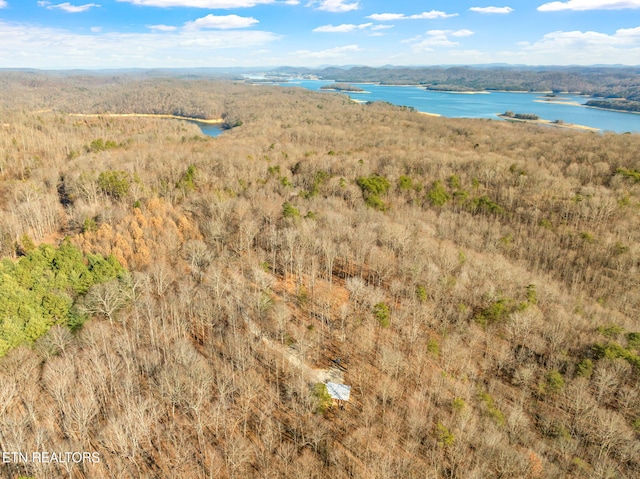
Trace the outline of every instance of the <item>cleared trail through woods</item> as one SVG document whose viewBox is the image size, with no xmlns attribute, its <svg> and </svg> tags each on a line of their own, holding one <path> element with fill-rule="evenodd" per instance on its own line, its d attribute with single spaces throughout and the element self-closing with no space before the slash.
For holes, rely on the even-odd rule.
<svg viewBox="0 0 640 479">
<path fill-rule="evenodd" d="M 342 383 L 344 379 L 342 371 L 336 367 L 332 367 L 325 369 L 311 367 L 301 358 L 299 353 L 295 348 L 282 345 L 275 342 L 265 335 L 257 324 L 243 311 L 242 315 L 249 331 L 258 339 L 271 349 L 279 353 L 289 361 L 289 363 L 299 369 L 305 378 L 312 383 L 324 383 L 328 381 Z"/>
</svg>

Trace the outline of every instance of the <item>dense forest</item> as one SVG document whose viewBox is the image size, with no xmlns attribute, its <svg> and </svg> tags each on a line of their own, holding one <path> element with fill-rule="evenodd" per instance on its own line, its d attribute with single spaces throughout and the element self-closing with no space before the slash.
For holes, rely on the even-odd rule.
<svg viewBox="0 0 640 479">
<path fill-rule="evenodd" d="M 0 477 L 295 478 L 631 478 L 640 476 L 640 135 L 571 131 L 503 121 L 437 118 L 385 103 L 355 104 L 346 95 L 203 79 L 139 78 L 110 75 L 51 76 L 22 72 L 0 74 L 0 355 L 0 443 L 3 451 L 79 451 L 99 454 L 99 462 L 1 462 Z M 203 135 L 195 124 L 175 119 L 110 114 L 170 114 L 222 120 L 235 126 L 214 139 Z M 326 380 L 351 385 L 351 398 L 341 407 L 327 398 Z"/>
<path fill-rule="evenodd" d="M 427 89 L 462 91 L 500 90 L 511 91 L 542 91 L 571 92 L 598 97 L 618 97 L 633 101 L 640 101 L 640 67 L 518 67 L 514 66 L 490 67 L 460 67 L 354 67 L 348 68 L 330 67 L 317 70 L 293 68 L 279 68 L 278 72 L 314 74 L 326 79 L 342 82 L 378 82 L 382 84 L 402 84 L 425 85 Z"/>
</svg>

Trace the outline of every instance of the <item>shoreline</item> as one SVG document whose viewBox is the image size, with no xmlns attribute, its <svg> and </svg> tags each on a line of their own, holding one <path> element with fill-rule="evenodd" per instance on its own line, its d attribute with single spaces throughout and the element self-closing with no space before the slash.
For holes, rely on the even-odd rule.
<svg viewBox="0 0 640 479">
<path fill-rule="evenodd" d="M 440 93 L 455 94 L 466 94 L 470 95 L 477 94 L 489 94 L 492 92 L 488 91 L 463 91 L 441 90 L 433 90 L 426 88 L 425 87 L 425 91 L 430 92 Z"/>
<path fill-rule="evenodd" d="M 348 94 L 370 94 L 371 92 L 363 90 L 346 90 L 334 88 L 322 88 L 318 91 L 329 91 Z"/>
<path fill-rule="evenodd" d="M 434 117 L 442 117 L 442 115 L 440 114 L 428 112 L 420 111 L 418 111 L 418 113 L 429 116 Z"/>
<path fill-rule="evenodd" d="M 224 123 L 224 119 L 204 119 L 189 117 L 167 114 L 155 114 L 133 113 L 99 113 L 93 114 L 71 113 L 68 116 L 83 117 L 94 117 L 92 118 L 101 117 L 133 117 L 156 118 L 163 118 L 176 119 L 214 125 Z"/>
<path fill-rule="evenodd" d="M 540 125 L 567 129 L 581 131 L 602 131 L 601 129 L 593 127 L 582 125 L 570 123 L 556 123 L 549 120 L 542 119 L 532 120 L 523 119 L 507 117 L 502 114 L 496 114 L 496 116 L 506 121 L 527 123 Z"/>
<path fill-rule="evenodd" d="M 615 112 L 622 113 L 640 114 L 640 111 L 634 111 L 619 109 L 610 108 L 606 108 L 595 106 L 588 105 L 573 101 L 536 100 L 532 100 L 535 102 L 540 103 L 547 103 L 564 105 L 571 106 L 577 106 L 581 107 L 594 109 L 598 110 Z"/>
<path fill-rule="evenodd" d="M 540 99 L 538 100 L 533 100 L 534 102 L 541 103 L 558 104 L 562 105 L 575 106 L 586 106 L 583 104 L 579 103 L 575 101 L 567 100 L 569 101 L 553 100 L 544 100 Z"/>
<path fill-rule="evenodd" d="M 640 112 L 636 111 L 623 110 L 619 109 L 605 108 L 595 106 L 585 105 L 580 105 L 586 108 L 589 108 L 598 110 L 615 112 L 620 113 L 625 113 L 636 114 L 636 115 L 640 114 Z"/>
</svg>

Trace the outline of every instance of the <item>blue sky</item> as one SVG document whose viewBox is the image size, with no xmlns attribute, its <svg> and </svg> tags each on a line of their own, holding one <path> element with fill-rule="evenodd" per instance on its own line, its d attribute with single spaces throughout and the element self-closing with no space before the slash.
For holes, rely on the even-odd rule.
<svg viewBox="0 0 640 479">
<path fill-rule="evenodd" d="M 282 65 L 307 66 L 355 64 L 377 66 L 388 64 L 401 65 L 468 64 L 501 63 L 540 65 L 595 64 L 640 65 L 640 0 L 475 0 L 471 1 L 373 0 L 68 0 L 0 0 L 0 67 L 63 68 L 276 66 Z"/>
</svg>

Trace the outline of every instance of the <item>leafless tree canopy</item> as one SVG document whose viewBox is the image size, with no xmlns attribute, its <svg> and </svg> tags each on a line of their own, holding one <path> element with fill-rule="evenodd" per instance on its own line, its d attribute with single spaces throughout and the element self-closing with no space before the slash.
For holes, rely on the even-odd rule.
<svg viewBox="0 0 640 479">
<path fill-rule="evenodd" d="M 0 253 L 6 266 L 24 254 L 25 242 L 57 244 L 65 237 L 85 252 L 114 257 L 128 270 L 127 277 L 91 288 L 77 305 L 93 317 L 74 333 L 59 326 L 0 358 L 0 443 L 2 451 L 88 451 L 100 454 L 100 463 L 0 462 L 0 477 L 229 478 L 324 477 L 347 478 L 475 478 L 638 477 L 640 473 L 640 275 L 640 136 L 590 133 L 492 121 L 435 118 L 387 104 L 355 104 L 340 94 L 202 80 L 54 77 L 7 72 L 0 77 Z M 140 113 L 226 119 L 240 125 L 215 138 L 205 137 L 194 123 L 158 117 L 117 117 L 107 113 Z M 352 386 L 350 402 L 327 408 L 314 385 L 330 379 Z"/>
</svg>

